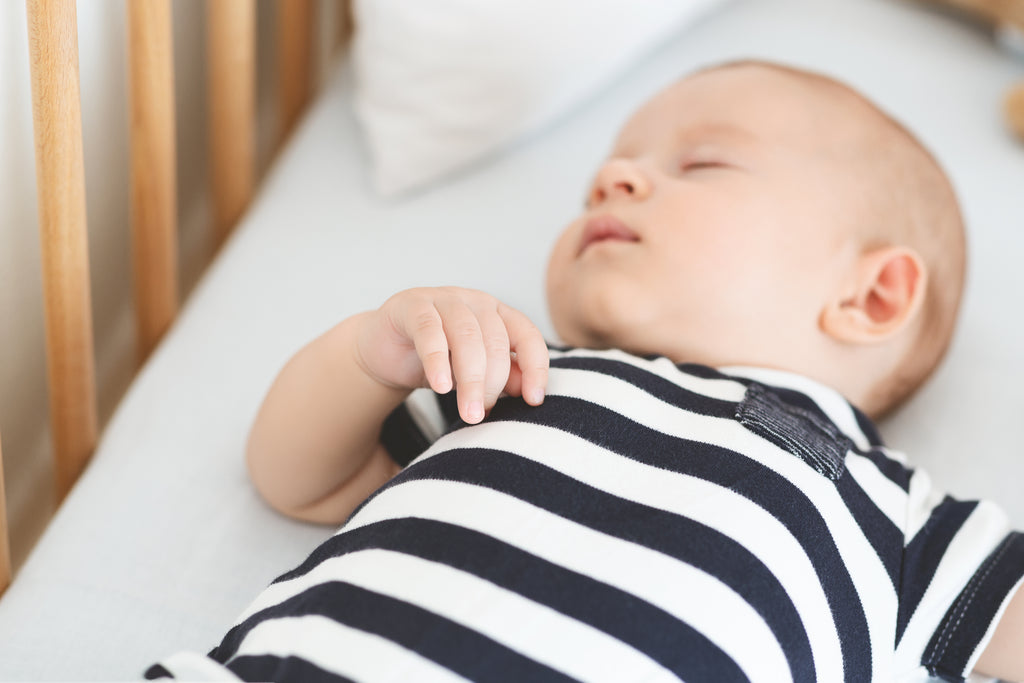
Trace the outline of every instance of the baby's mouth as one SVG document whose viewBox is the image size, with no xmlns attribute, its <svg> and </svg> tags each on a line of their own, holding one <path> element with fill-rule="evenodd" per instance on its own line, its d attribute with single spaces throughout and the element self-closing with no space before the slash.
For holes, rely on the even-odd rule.
<svg viewBox="0 0 1024 683">
<path fill-rule="evenodd" d="M 577 255 L 581 255 L 588 247 L 595 243 L 607 241 L 638 242 L 640 237 L 628 226 L 616 217 L 609 214 L 604 214 L 591 219 L 585 224 Z"/>
</svg>

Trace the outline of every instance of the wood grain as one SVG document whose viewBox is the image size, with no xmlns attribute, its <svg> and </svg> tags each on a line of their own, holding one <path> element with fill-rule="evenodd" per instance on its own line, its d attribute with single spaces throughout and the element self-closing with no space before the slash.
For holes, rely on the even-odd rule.
<svg viewBox="0 0 1024 683">
<path fill-rule="evenodd" d="M 27 9 L 36 166 L 51 415 L 55 455 L 55 482 L 57 499 L 62 500 L 86 464 L 95 447 L 97 435 L 96 398 L 82 138 L 76 14 L 75 0 L 26 0 Z"/>
<path fill-rule="evenodd" d="M 218 245 L 223 243 L 251 200 L 255 179 L 256 83 L 256 0 L 207 0 L 207 25 L 209 145 L 215 240 Z"/>
<path fill-rule="evenodd" d="M 173 57 L 170 0 L 126 0 L 131 124 L 131 216 L 138 359 L 140 364 L 152 351 L 175 317 L 178 307 L 177 206 Z"/>
</svg>

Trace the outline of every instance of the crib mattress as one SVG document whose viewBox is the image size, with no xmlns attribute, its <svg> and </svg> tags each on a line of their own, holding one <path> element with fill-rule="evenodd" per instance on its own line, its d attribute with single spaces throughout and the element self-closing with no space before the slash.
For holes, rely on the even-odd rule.
<svg viewBox="0 0 1024 683">
<path fill-rule="evenodd" d="M 577 213 L 591 175 L 629 111 L 654 91 L 696 66 L 749 55 L 780 60 L 831 73 L 859 88 L 920 134 L 947 168 L 961 196 L 970 231 L 969 279 L 961 325 L 946 363 L 914 402 L 881 426 L 888 441 L 958 497 L 986 497 L 1002 505 L 1016 525 L 1024 528 L 1024 458 L 1016 436 L 1024 399 L 1016 389 L 1024 375 L 1024 360 L 1018 350 L 1024 327 L 1017 312 L 1024 281 L 1018 255 L 1024 252 L 1024 149 L 1015 144 L 998 119 L 1002 92 L 1024 74 L 1024 64 L 999 51 L 982 31 L 915 6 L 888 0 L 737 0 L 662 46 L 599 95 L 545 130 L 436 187 L 400 199 L 380 200 L 369 188 L 366 154 L 350 107 L 351 75 L 339 67 L 264 183 L 256 201 L 117 410 L 86 473 L 57 515 L 0 605 L 0 680 L 106 680 L 138 677 L 148 664 L 174 651 L 209 649 L 265 584 L 294 564 L 333 530 L 286 520 L 262 504 L 247 481 L 243 454 L 247 431 L 263 396 L 280 367 L 304 343 L 351 313 L 377 306 L 398 289 L 423 285 L 455 285 L 485 289 L 528 314 L 553 338 L 544 303 L 543 277 L 547 252 L 559 231 Z"/>
</svg>

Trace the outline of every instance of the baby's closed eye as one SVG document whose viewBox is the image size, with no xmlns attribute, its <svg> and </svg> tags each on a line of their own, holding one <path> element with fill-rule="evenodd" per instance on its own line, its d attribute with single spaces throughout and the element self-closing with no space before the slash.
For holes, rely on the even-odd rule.
<svg viewBox="0 0 1024 683">
<path fill-rule="evenodd" d="M 684 160 L 681 164 L 681 168 L 684 172 L 717 168 L 723 168 L 729 166 L 725 162 L 716 160 L 701 160 Z"/>
</svg>

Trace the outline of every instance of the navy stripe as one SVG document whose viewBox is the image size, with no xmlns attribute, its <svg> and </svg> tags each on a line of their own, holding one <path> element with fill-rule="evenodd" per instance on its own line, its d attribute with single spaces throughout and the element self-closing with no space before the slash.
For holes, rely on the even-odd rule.
<svg viewBox="0 0 1024 683">
<path fill-rule="evenodd" d="M 482 486 L 504 493 L 596 530 L 658 551 L 705 571 L 733 589 L 763 618 L 781 645 L 796 681 L 815 680 L 815 674 L 808 636 L 791 599 L 777 579 L 759 559 L 736 541 L 709 527 L 682 516 L 635 502 L 622 499 L 573 479 L 551 468 L 507 452 L 485 449 L 455 449 L 433 456 L 408 468 L 381 489 L 415 479 L 440 479 Z"/>
<path fill-rule="evenodd" d="M 709 397 L 682 387 L 646 369 L 639 368 L 629 363 L 606 358 L 570 356 L 551 360 L 550 366 L 552 370 L 563 369 L 585 370 L 622 380 L 648 393 L 654 397 L 682 409 L 696 414 L 727 418 L 731 417 L 735 411 L 736 402 Z"/>
<path fill-rule="evenodd" d="M 171 672 L 161 665 L 156 664 L 151 666 L 145 671 L 144 676 L 145 680 L 154 680 L 162 678 L 168 678 L 173 679 L 175 678 Z"/>
<path fill-rule="evenodd" d="M 855 406 L 852 406 L 857 423 L 861 431 L 867 438 L 872 447 L 877 447 L 884 446 L 883 440 L 876 426 L 870 418 Z"/>
<path fill-rule="evenodd" d="M 484 635 L 415 605 L 343 582 L 326 582 L 310 588 L 300 594 L 254 614 L 230 630 L 212 656 L 222 662 L 230 659 L 246 634 L 260 622 L 274 618 L 319 615 L 359 630 L 379 635 L 421 655 L 473 681 L 568 681 L 572 679 L 501 644 Z"/>
<path fill-rule="evenodd" d="M 461 419 L 458 409 L 457 394 L 456 390 L 451 390 L 444 394 L 438 394 L 434 392 L 435 397 L 444 422 L 447 427 L 445 431 L 450 431 L 465 424 Z"/>
<path fill-rule="evenodd" d="M 947 495 L 944 500 L 932 510 L 929 518 L 905 549 L 901 580 L 896 637 L 896 645 L 900 643 L 908 623 L 921 601 L 948 549 L 950 543 L 976 508 L 977 501 L 957 501 Z"/>
<path fill-rule="evenodd" d="M 683 373 L 705 379 L 719 379 L 733 381 L 743 384 L 747 384 L 751 381 L 746 378 L 729 375 L 709 366 L 693 363 L 679 363 L 676 367 Z"/>
<path fill-rule="evenodd" d="M 836 487 L 851 515 L 865 537 L 873 548 L 888 574 L 893 591 L 898 593 L 900 568 L 904 546 L 904 537 L 902 532 L 877 505 L 852 476 L 848 474 L 836 481 Z"/>
<path fill-rule="evenodd" d="M 1004 602 L 1024 575 L 1024 535 L 1020 532 L 1011 532 L 980 567 L 948 612 L 926 648 L 922 661 L 932 675 L 951 681 L 963 681 L 968 663 Z"/>
<path fill-rule="evenodd" d="M 873 448 L 867 451 L 856 451 L 860 456 L 865 458 L 872 462 L 881 473 L 888 479 L 901 488 L 904 492 L 909 493 L 910 481 L 913 471 L 898 461 L 888 456 L 878 448 Z"/>
<path fill-rule="evenodd" d="M 271 655 L 250 656 L 246 655 L 233 660 L 226 667 L 244 681 L 273 681 L 277 683 L 354 683 L 352 680 L 339 674 L 328 672 L 313 664 L 300 658 L 291 656 L 283 658 Z"/>
<path fill-rule="evenodd" d="M 430 443 L 416 424 L 407 405 L 403 402 L 384 420 L 380 435 L 380 441 L 394 461 L 403 468 L 416 457 L 427 449 Z"/>
<path fill-rule="evenodd" d="M 329 558 L 373 548 L 396 551 L 462 570 L 592 626 L 635 648 L 686 680 L 748 681 L 736 663 L 704 635 L 664 610 L 627 592 L 555 564 L 487 535 L 443 522 L 413 518 L 402 518 L 374 523 L 338 535 L 325 542 L 299 567 L 286 576 L 290 579 L 303 575 Z"/>
<path fill-rule="evenodd" d="M 578 399 L 550 395 L 536 408 L 508 399 L 501 399 L 491 413 L 491 419 L 505 419 L 543 425 L 561 429 L 635 461 L 663 469 L 696 477 L 742 495 L 772 515 L 795 537 L 809 557 L 829 602 L 839 635 L 844 662 L 845 681 L 868 680 L 872 674 L 870 639 L 867 621 L 857 590 L 820 511 L 800 488 L 781 475 L 749 458 L 717 445 L 685 440 L 644 427 L 609 409 Z"/>
</svg>

